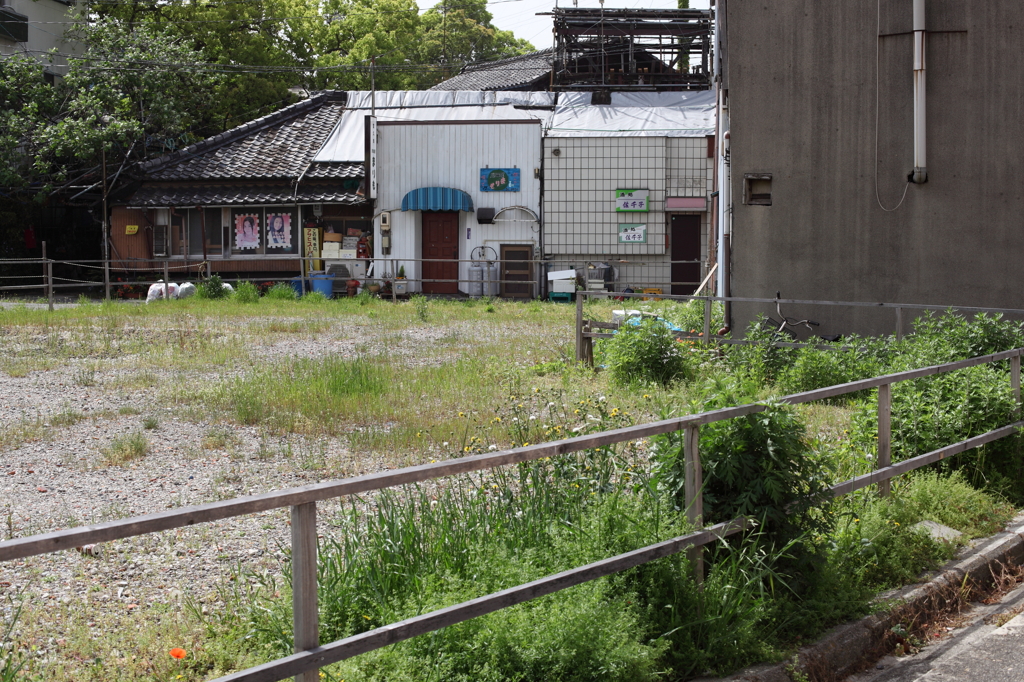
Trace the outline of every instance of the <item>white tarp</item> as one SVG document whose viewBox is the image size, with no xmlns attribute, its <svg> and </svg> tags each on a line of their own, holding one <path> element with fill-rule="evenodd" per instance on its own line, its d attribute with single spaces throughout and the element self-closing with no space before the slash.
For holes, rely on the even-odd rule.
<svg viewBox="0 0 1024 682">
<path fill-rule="evenodd" d="M 441 120 L 461 121 L 478 120 L 540 119 L 546 121 L 551 114 L 549 110 L 522 110 L 514 106 L 552 106 L 555 94 L 544 92 L 437 91 L 376 91 L 374 101 L 378 122 Z M 313 162 L 362 162 L 365 158 L 364 117 L 371 113 L 371 93 L 367 91 L 349 91 L 345 112 L 334 130 L 314 157 Z"/>
<path fill-rule="evenodd" d="M 690 92 L 612 92 L 611 105 L 591 105 L 591 92 L 561 93 L 546 135 L 553 137 L 603 137 L 607 136 L 702 137 L 715 133 L 716 99 L 714 91 L 694 91 Z"/>
</svg>

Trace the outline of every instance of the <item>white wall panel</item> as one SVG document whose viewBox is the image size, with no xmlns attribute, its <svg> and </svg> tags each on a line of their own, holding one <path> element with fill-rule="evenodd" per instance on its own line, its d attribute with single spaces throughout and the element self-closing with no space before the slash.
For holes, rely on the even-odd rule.
<svg viewBox="0 0 1024 682">
<path fill-rule="evenodd" d="M 395 125 L 380 125 L 378 147 L 379 191 L 377 211 L 390 210 L 392 218 L 392 260 L 421 258 L 420 211 L 401 212 L 401 202 L 406 193 L 422 187 L 446 187 L 466 191 L 472 199 L 474 208 L 523 206 L 539 216 L 541 183 L 533 171 L 540 168 L 541 126 L 537 123 L 520 123 L 468 124 L 453 121 L 440 124 L 415 123 Z M 539 224 L 523 211 L 511 210 L 501 214 L 494 225 L 478 225 L 475 214 L 460 212 L 459 259 L 469 259 L 476 246 L 489 246 L 498 252 L 498 245 L 504 243 L 524 243 L 539 244 Z M 520 192 L 484 192 L 480 190 L 480 169 L 487 168 L 520 168 Z M 419 279 L 421 270 L 418 263 L 406 262 L 406 274 L 411 279 Z M 467 280 L 469 263 L 461 263 L 460 279 Z M 411 290 L 420 290 L 418 283 L 411 283 Z M 378 257 L 380 253 L 379 237 L 375 242 Z M 460 283 L 460 290 L 467 291 L 466 281 Z"/>
</svg>

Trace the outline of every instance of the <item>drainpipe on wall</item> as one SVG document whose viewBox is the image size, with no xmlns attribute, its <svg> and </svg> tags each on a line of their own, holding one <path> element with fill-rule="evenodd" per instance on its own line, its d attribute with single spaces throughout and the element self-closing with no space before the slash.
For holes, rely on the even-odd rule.
<svg viewBox="0 0 1024 682">
<path fill-rule="evenodd" d="M 718 200 L 719 245 L 719 283 L 718 290 L 721 296 L 726 297 L 731 296 L 731 225 L 732 219 L 731 172 L 729 160 L 730 139 L 728 109 L 724 104 L 724 97 L 720 96 L 719 117 L 719 124 L 722 131 L 718 154 L 719 195 Z M 719 331 L 720 336 L 731 331 L 731 303 L 727 301 L 724 305 L 725 326 Z"/>
<path fill-rule="evenodd" d="M 925 0 L 913 0 L 914 59 L 913 64 L 914 110 L 914 168 L 911 179 L 913 183 L 920 184 L 927 182 L 926 143 L 926 92 L 925 27 Z"/>
</svg>

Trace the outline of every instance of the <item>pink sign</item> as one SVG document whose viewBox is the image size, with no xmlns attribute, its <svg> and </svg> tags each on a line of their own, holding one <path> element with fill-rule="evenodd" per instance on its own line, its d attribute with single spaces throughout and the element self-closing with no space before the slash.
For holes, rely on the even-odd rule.
<svg viewBox="0 0 1024 682">
<path fill-rule="evenodd" d="M 682 197 L 668 197 L 666 200 L 666 210 L 680 210 L 703 211 L 707 211 L 707 203 L 705 198 L 698 197 L 694 198 Z"/>
</svg>

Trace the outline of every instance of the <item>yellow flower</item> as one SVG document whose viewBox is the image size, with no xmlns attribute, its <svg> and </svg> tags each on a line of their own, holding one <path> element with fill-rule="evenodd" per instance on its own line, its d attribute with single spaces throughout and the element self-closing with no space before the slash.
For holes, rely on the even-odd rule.
<svg viewBox="0 0 1024 682">
<path fill-rule="evenodd" d="M 458 414 L 458 415 L 460 418 L 465 417 L 465 413 L 460 411 Z"/>
</svg>

